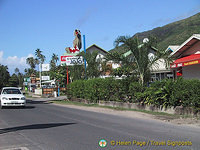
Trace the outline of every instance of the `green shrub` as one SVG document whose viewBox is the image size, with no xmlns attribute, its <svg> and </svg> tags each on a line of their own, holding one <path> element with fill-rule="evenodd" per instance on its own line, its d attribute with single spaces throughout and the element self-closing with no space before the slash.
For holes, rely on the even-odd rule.
<svg viewBox="0 0 200 150">
<path fill-rule="evenodd" d="M 138 82 L 133 82 L 129 78 L 121 80 L 117 80 L 113 78 L 108 78 L 104 79 L 98 78 L 93 79 L 85 80 L 78 80 L 73 82 L 69 85 L 67 94 L 74 97 L 87 99 L 92 103 L 96 103 L 100 100 L 109 101 L 131 102 L 135 102 L 145 104 L 151 104 L 156 106 L 171 107 L 181 106 L 186 107 L 190 107 L 194 108 L 195 112 L 200 111 L 200 80 L 187 80 L 180 78 L 174 81 L 169 79 L 164 80 L 155 82 L 150 85 L 150 87 L 145 87 L 141 86 Z"/>
</svg>

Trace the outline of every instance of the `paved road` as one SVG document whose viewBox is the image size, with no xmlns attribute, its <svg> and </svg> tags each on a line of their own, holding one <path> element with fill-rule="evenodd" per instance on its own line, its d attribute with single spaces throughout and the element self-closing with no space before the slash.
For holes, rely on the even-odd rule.
<svg viewBox="0 0 200 150">
<path fill-rule="evenodd" d="M 185 149 L 189 150 L 193 149 L 200 150 L 200 132 L 199 128 L 192 128 L 173 125 L 167 123 L 155 121 L 130 118 L 128 118 L 100 113 L 92 112 L 69 108 L 62 107 L 49 104 L 43 101 L 29 101 L 27 108 L 7 108 L 0 111 L 0 150 L 8 149 L 17 150 L 79 150 L 114 149 L 118 150 L 127 149 L 168 149 Z M 168 146 L 168 144 L 174 144 L 168 141 L 185 141 L 189 146 Z M 108 143 L 105 148 L 101 148 L 98 144 L 99 139 L 105 139 Z M 164 146 L 155 146 L 159 142 Z M 135 145 L 140 143 L 141 145 Z M 113 147 L 111 144 L 112 141 Z"/>
</svg>

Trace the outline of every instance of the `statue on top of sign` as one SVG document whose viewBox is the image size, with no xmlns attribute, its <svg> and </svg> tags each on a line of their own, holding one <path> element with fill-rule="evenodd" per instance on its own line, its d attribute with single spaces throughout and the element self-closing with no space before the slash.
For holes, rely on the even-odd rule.
<svg viewBox="0 0 200 150">
<path fill-rule="evenodd" d="M 75 39 L 73 41 L 73 48 L 68 47 L 65 49 L 67 53 L 72 53 L 79 52 L 82 46 L 81 38 L 81 34 L 80 30 L 76 29 L 74 32 Z"/>
</svg>

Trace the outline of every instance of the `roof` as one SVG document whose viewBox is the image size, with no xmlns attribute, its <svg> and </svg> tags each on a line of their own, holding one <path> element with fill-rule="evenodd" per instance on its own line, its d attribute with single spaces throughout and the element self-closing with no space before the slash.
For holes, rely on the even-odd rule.
<svg viewBox="0 0 200 150">
<path fill-rule="evenodd" d="M 184 51 L 192 46 L 197 42 L 200 40 L 200 34 L 193 34 L 192 36 L 179 46 L 176 50 L 171 53 L 171 56 L 179 57 Z"/>
<path fill-rule="evenodd" d="M 173 51 L 171 52 L 177 51 L 175 50 L 181 46 L 179 45 L 169 45 L 167 49 L 165 50 L 168 51 Z"/>
<path fill-rule="evenodd" d="M 130 56 L 128 55 L 132 54 L 132 51 L 130 50 L 126 52 L 122 55 L 125 57 Z M 151 49 L 155 50 L 156 51 L 158 50 L 156 48 L 152 46 Z M 145 44 L 141 44 L 137 47 L 140 48 Z"/>
<path fill-rule="evenodd" d="M 86 51 L 92 47 L 95 47 L 102 51 L 106 53 L 108 53 L 108 52 L 95 44 L 94 44 L 90 46 L 86 49 Z"/>
<path fill-rule="evenodd" d="M 4 87 L 1 89 L 20 89 L 17 87 Z"/>
</svg>

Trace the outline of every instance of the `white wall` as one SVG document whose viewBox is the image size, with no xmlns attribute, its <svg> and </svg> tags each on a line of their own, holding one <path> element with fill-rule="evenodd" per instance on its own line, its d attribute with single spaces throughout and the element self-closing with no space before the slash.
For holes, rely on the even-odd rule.
<svg viewBox="0 0 200 150">
<path fill-rule="evenodd" d="M 196 64 L 198 65 L 192 65 L 183 67 L 182 70 L 183 78 L 188 79 L 194 79 L 192 78 L 196 79 L 200 79 L 200 64 Z"/>
<path fill-rule="evenodd" d="M 151 71 L 155 71 L 153 72 L 158 71 L 169 70 L 166 68 L 166 64 L 164 60 L 164 59 L 160 59 L 156 61 L 152 66 Z"/>
</svg>

